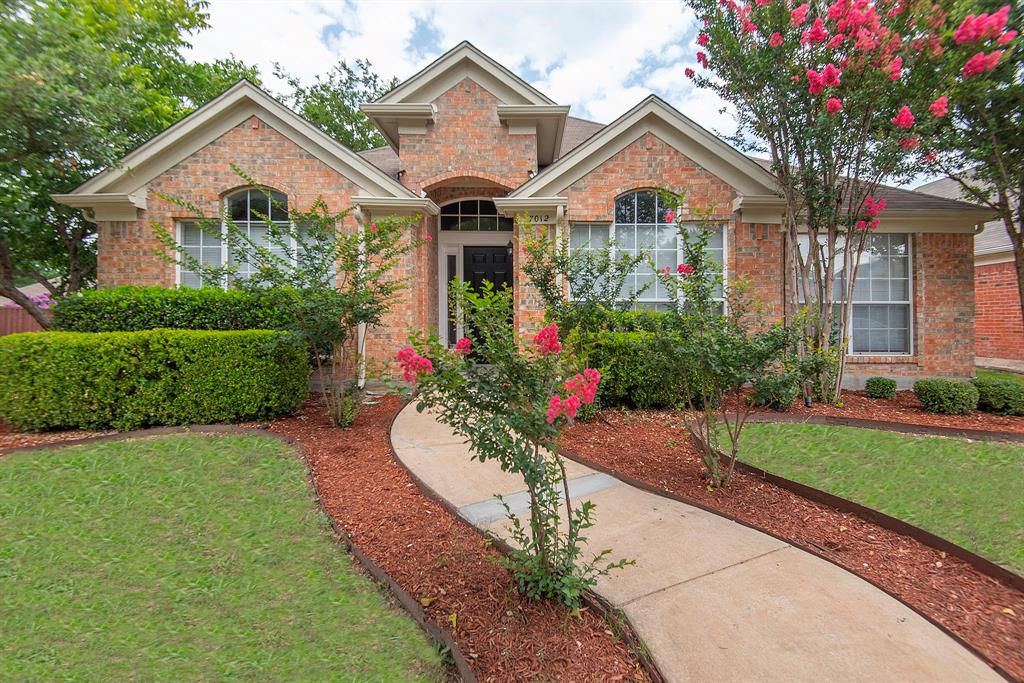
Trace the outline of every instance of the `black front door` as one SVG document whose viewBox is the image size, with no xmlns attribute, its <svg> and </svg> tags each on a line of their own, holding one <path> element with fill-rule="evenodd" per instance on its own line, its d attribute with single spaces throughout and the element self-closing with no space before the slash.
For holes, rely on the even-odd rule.
<svg viewBox="0 0 1024 683">
<path fill-rule="evenodd" d="M 484 280 L 490 281 L 498 291 L 503 285 L 513 287 L 512 276 L 512 256 L 506 247 L 474 247 L 466 246 L 464 250 L 464 280 L 468 282 L 473 289 L 478 291 Z"/>
</svg>

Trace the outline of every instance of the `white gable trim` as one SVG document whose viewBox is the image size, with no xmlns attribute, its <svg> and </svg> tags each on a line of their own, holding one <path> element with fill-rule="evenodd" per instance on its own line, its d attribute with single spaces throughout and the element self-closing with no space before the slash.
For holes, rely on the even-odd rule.
<svg viewBox="0 0 1024 683">
<path fill-rule="evenodd" d="M 689 119 L 653 94 L 509 195 L 509 197 L 555 196 L 646 133 L 652 133 L 733 187 L 742 195 L 764 196 L 776 194 L 774 178 L 759 165 Z"/>
<path fill-rule="evenodd" d="M 357 185 L 362 191 L 375 196 L 413 196 L 410 190 L 249 82 L 242 80 L 211 101 L 126 155 L 118 165 L 109 168 L 75 189 L 71 195 L 98 195 L 114 193 L 135 194 L 154 178 L 251 117 L 256 116 Z"/>
<path fill-rule="evenodd" d="M 392 104 L 408 102 L 419 103 L 431 102 L 466 78 L 473 80 L 507 104 L 555 105 L 555 102 L 468 42 L 463 41 L 416 74 L 404 81 L 378 100 L 377 104 Z"/>
</svg>

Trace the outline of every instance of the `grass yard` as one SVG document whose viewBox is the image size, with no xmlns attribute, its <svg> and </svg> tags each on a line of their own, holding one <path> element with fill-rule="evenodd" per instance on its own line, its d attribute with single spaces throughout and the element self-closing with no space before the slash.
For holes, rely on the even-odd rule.
<svg viewBox="0 0 1024 683">
<path fill-rule="evenodd" d="M 304 465 L 285 444 L 267 437 L 185 435 L 112 442 L 14 454 L 0 460 L 0 680 L 341 680 L 444 680 L 445 670 L 433 645 L 406 614 L 390 604 L 380 588 L 357 570 L 341 545 L 330 534 L 327 520 L 314 504 Z"/>
<path fill-rule="evenodd" d="M 990 380 L 1007 380 L 1022 384 L 1024 384 L 1024 375 L 1006 371 L 977 368 L 976 373 L 978 378 Z"/>
<path fill-rule="evenodd" d="M 1018 573 L 1024 573 L 1024 446 L 936 437 L 918 437 L 874 430 L 802 424 L 750 424 L 744 429 L 742 459 L 768 471 L 854 501 L 906 521 L 963 546 Z"/>
</svg>

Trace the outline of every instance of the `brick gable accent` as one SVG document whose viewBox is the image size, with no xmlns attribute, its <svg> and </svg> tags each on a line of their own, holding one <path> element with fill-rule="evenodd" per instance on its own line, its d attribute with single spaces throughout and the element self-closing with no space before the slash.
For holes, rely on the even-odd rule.
<svg viewBox="0 0 1024 683">
<path fill-rule="evenodd" d="M 1016 270 L 1013 261 L 975 266 L 974 288 L 976 304 L 975 334 L 976 352 L 979 357 L 1018 360 L 1024 360 L 1024 324 L 1022 320 Z"/>
<path fill-rule="evenodd" d="M 401 179 L 404 185 L 416 192 L 427 190 L 453 178 L 464 176 L 481 178 L 510 190 L 526 182 L 530 171 L 536 171 L 537 134 L 511 134 L 498 118 L 497 108 L 501 101 L 474 81 L 468 77 L 433 101 L 435 109 L 434 123 L 428 126 L 426 133 L 401 133 L 399 144 L 401 165 L 405 172 Z"/>
</svg>

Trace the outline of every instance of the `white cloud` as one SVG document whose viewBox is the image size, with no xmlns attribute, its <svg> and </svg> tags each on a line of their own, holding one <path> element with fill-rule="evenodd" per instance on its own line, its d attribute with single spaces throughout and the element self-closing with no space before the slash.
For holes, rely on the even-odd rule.
<svg viewBox="0 0 1024 683">
<path fill-rule="evenodd" d="M 207 60 L 232 54 L 246 62 L 258 64 L 270 89 L 279 92 L 283 86 L 271 77 L 271 62 L 280 62 L 286 70 L 306 80 L 329 69 L 339 59 L 368 58 L 381 76 L 407 78 L 439 55 L 432 49 L 409 49 L 418 20 L 429 23 L 443 51 L 466 39 L 515 72 L 532 79 L 532 84 L 558 102 L 572 105 L 572 114 L 608 123 L 653 91 L 707 128 L 732 133 L 732 121 L 716 112 L 723 105 L 713 93 L 695 92 L 682 71 L 693 60 L 694 17 L 676 0 L 653 2 L 620 2 L 480 1 L 398 0 L 378 2 L 313 3 L 264 1 L 214 0 L 209 7 L 211 28 L 194 37 L 190 57 Z"/>
</svg>

